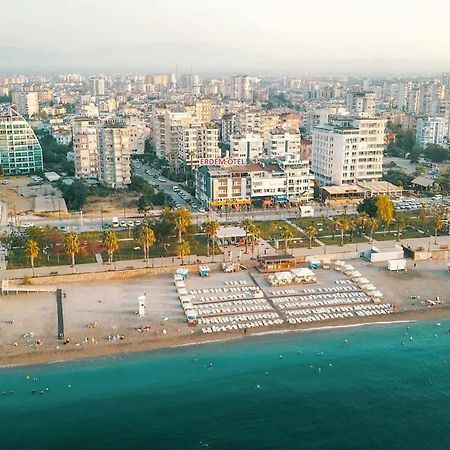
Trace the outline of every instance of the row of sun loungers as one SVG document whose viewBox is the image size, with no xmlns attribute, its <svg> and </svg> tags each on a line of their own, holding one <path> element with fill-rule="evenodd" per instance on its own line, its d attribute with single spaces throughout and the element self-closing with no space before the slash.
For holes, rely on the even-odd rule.
<svg viewBox="0 0 450 450">
<path fill-rule="evenodd" d="M 248 329 L 260 327 L 264 327 L 283 324 L 285 322 L 280 318 L 272 320 L 261 320 L 229 325 L 218 326 L 214 326 L 206 328 L 202 328 L 202 333 L 210 333 L 231 331 Z"/>
<path fill-rule="evenodd" d="M 239 286 L 237 287 L 227 287 L 213 288 L 205 289 L 191 290 L 190 289 L 189 294 L 204 294 L 217 293 L 238 292 L 246 292 L 252 289 L 248 286 Z"/>
<path fill-rule="evenodd" d="M 251 299 L 253 298 L 253 294 L 248 292 L 248 293 L 237 294 L 224 296 L 199 297 L 201 298 L 195 300 L 194 304 L 195 303 L 217 302 L 218 301 L 226 301 L 242 299 Z"/>
<path fill-rule="evenodd" d="M 199 307 L 197 311 L 199 316 L 206 316 L 226 314 L 245 313 L 267 311 L 273 311 L 273 309 L 267 302 L 266 304 L 254 305 L 232 306 L 226 306 L 218 308 L 202 309 Z"/>
<path fill-rule="evenodd" d="M 246 285 L 249 283 L 245 280 L 237 280 L 233 281 L 225 281 L 225 285 L 231 286 L 242 285 Z"/>
<path fill-rule="evenodd" d="M 340 280 L 335 280 L 335 283 L 341 285 L 348 284 L 352 284 L 352 281 L 347 279 L 344 279 Z"/>
<path fill-rule="evenodd" d="M 368 298 L 358 297 L 359 298 L 347 299 L 333 299 L 317 301 L 299 302 L 288 302 L 276 305 L 276 307 L 282 310 L 287 309 L 301 308 L 316 307 L 324 306 L 347 305 L 354 305 L 368 303 Z"/>
<path fill-rule="evenodd" d="M 273 309 L 268 302 L 264 299 L 252 299 L 250 300 L 239 300 L 227 302 L 221 302 L 213 303 L 209 304 L 197 305 L 198 310 L 200 315 L 213 315 L 218 313 L 222 313 L 237 312 L 246 311 L 246 309 L 234 310 L 237 308 L 254 308 L 247 311 L 264 310 L 269 310 Z"/>
<path fill-rule="evenodd" d="M 286 314 L 289 316 L 287 320 L 289 324 L 297 324 L 318 321 L 338 319 L 359 316 L 359 317 L 389 314 L 393 312 L 392 306 L 388 304 L 379 304 L 377 305 L 369 304 L 367 305 L 360 305 L 356 307 L 319 308 L 308 310 L 290 311 Z M 295 315 L 300 315 L 304 317 L 291 317 Z M 305 311 L 309 312 L 305 315 Z"/>
<path fill-rule="evenodd" d="M 315 294 L 320 293 L 326 293 L 349 292 L 353 292 L 361 290 L 358 286 L 351 284 L 351 285 L 328 288 L 308 289 L 299 290 L 287 289 L 281 289 L 273 290 L 267 293 L 268 296 L 273 297 L 289 295 Z"/>
<path fill-rule="evenodd" d="M 218 324 L 228 323 L 243 322 L 251 321 L 256 320 L 263 320 L 278 319 L 279 315 L 274 312 L 267 312 L 263 313 L 247 314 L 243 314 L 224 316 L 218 316 L 203 318 L 199 319 L 198 323 L 201 325 Z"/>
</svg>

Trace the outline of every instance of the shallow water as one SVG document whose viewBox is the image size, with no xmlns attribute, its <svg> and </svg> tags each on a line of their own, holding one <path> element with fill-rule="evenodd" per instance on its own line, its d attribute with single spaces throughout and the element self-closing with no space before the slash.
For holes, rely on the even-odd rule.
<svg viewBox="0 0 450 450">
<path fill-rule="evenodd" d="M 450 425 L 450 321 L 443 321 L 441 327 L 434 323 L 394 324 L 274 335 L 150 352 L 145 354 L 0 370 L 0 391 L 7 392 L 0 396 L 0 449 L 126 449 L 131 448 L 187 450 L 205 449 L 448 449 Z"/>
</svg>

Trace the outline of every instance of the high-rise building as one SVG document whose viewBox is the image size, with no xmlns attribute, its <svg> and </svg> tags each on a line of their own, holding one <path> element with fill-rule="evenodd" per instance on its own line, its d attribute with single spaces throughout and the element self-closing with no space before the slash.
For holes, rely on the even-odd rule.
<svg viewBox="0 0 450 450">
<path fill-rule="evenodd" d="M 219 136 L 219 128 L 212 126 L 192 126 L 190 127 L 183 127 L 179 129 L 178 158 L 181 163 L 193 168 L 198 167 L 201 159 L 215 159 L 220 157 Z"/>
<path fill-rule="evenodd" d="M 13 91 L 12 94 L 12 102 L 15 107 L 15 109 L 19 114 L 24 116 L 31 117 L 39 113 L 39 96 L 38 92 L 23 92 Z"/>
<path fill-rule="evenodd" d="M 376 181 L 382 177 L 382 162 L 385 145 L 384 141 L 386 120 L 369 118 L 352 118 L 336 116 L 332 116 L 328 124 L 315 127 L 313 132 L 312 147 L 312 161 L 311 170 L 317 180 L 323 185 L 337 185 L 353 183 L 360 181 Z"/>
<path fill-rule="evenodd" d="M 93 96 L 104 96 L 105 94 L 105 80 L 102 78 L 91 78 L 90 81 L 90 91 Z"/>
<path fill-rule="evenodd" d="M 375 92 L 349 92 L 347 99 L 347 109 L 350 114 L 357 117 L 375 117 Z"/>
<path fill-rule="evenodd" d="M 434 144 L 440 145 L 446 148 L 449 148 L 448 140 L 449 124 L 447 115 L 443 117 L 426 117 L 417 119 L 416 136 L 416 142 L 421 148 L 425 148 L 429 145 Z"/>
<path fill-rule="evenodd" d="M 38 139 L 30 126 L 24 118 L 17 112 L 10 108 L 8 112 L 0 112 L 0 164 L 5 174 L 9 175 L 30 173 L 43 171 L 43 162 L 42 149 Z"/>
<path fill-rule="evenodd" d="M 257 162 L 262 158 L 263 152 L 263 142 L 262 138 L 259 134 L 253 133 L 246 133 L 244 134 L 235 134 L 231 135 L 230 140 L 230 158 L 238 158 L 246 161 L 246 163 Z"/>
<path fill-rule="evenodd" d="M 131 183 L 129 130 L 126 124 L 115 123 L 109 124 L 108 123 L 99 129 L 99 155 L 100 167 L 99 178 L 101 182 L 113 188 L 123 188 Z"/>
<path fill-rule="evenodd" d="M 236 124 L 236 114 L 234 113 L 227 113 L 222 116 L 221 123 L 221 142 L 228 144 L 230 143 L 230 139 L 231 135 L 235 133 L 237 127 Z"/>
<path fill-rule="evenodd" d="M 98 179 L 99 175 L 99 160 L 98 137 L 98 132 L 100 125 L 99 119 L 85 118 L 76 118 L 73 123 L 73 145 L 75 169 L 75 176 L 79 178 L 91 178 Z"/>
<path fill-rule="evenodd" d="M 232 76 L 229 81 L 229 98 L 245 102 L 251 102 L 253 99 L 253 91 L 251 82 L 249 76 Z"/>
</svg>

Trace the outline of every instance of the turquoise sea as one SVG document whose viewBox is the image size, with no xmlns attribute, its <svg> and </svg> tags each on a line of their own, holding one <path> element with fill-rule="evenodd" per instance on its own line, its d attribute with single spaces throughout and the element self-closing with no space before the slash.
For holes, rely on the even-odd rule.
<svg viewBox="0 0 450 450">
<path fill-rule="evenodd" d="M 166 450 L 227 449 L 450 449 L 450 320 L 439 324 L 433 322 L 393 324 L 249 337 L 231 341 L 175 348 L 142 354 L 39 366 L 0 369 L 0 418 L 0 450 L 32 449 L 36 450 L 67 449 L 162 449 Z"/>
</svg>

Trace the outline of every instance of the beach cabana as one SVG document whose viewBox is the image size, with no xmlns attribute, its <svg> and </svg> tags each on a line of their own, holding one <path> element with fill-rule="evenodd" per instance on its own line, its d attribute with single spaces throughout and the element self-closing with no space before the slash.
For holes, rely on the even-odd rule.
<svg viewBox="0 0 450 450">
<path fill-rule="evenodd" d="M 291 272 L 293 274 L 294 278 L 295 281 L 301 283 L 315 283 L 317 280 L 314 272 L 308 268 L 295 268 L 297 269 L 292 269 Z"/>
<path fill-rule="evenodd" d="M 184 268 L 178 268 L 175 273 L 175 275 L 179 275 L 180 276 L 184 279 L 188 278 L 188 269 Z"/>
<path fill-rule="evenodd" d="M 205 265 L 200 265 L 198 271 L 200 277 L 206 277 L 210 275 L 210 270 L 209 266 Z"/>
</svg>

